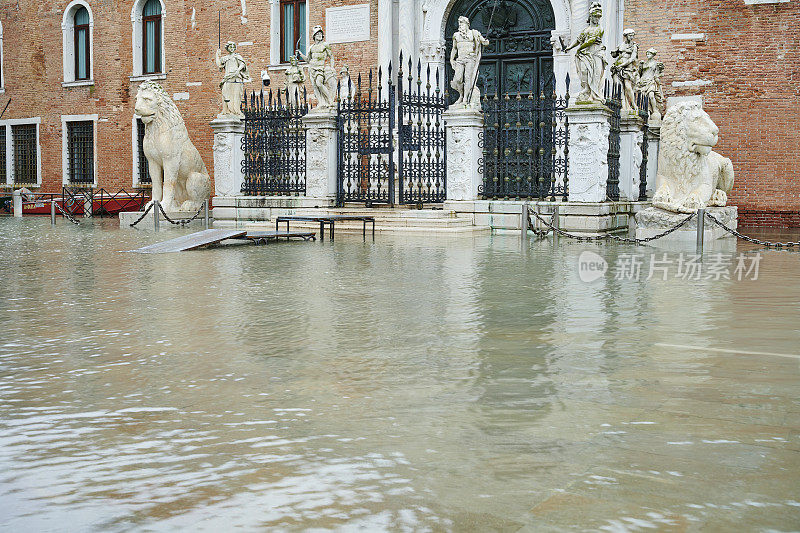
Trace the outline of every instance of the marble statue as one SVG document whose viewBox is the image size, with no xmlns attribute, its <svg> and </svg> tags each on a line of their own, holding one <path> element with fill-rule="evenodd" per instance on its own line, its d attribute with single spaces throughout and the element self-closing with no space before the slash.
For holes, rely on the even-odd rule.
<svg viewBox="0 0 800 533">
<path fill-rule="evenodd" d="M 192 143 L 183 119 L 175 104 L 165 90 L 158 84 L 152 81 L 145 81 L 138 89 L 134 111 L 141 119 L 145 126 L 143 147 L 152 181 L 152 199 L 160 201 L 166 212 L 196 212 L 210 195 L 211 183 L 208 171 L 198 151 Z"/>
<path fill-rule="evenodd" d="M 339 83 L 339 92 L 338 96 L 339 100 L 344 100 L 351 99 L 355 96 L 356 88 L 352 82 L 349 73 L 349 69 L 346 65 L 341 68 Z"/>
<path fill-rule="evenodd" d="M 457 107 L 480 109 L 480 90 L 476 87 L 483 46 L 488 45 L 489 41 L 477 30 L 470 29 L 468 17 L 461 16 L 458 20 L 459 29 L 454 34 L 452 38 L 452 49 L 449 62 L 454 70 L 454 75 L 450 86 L 460 94 L 458 100 L 453 104 L 452 109 Z"/>
<path fill-rule="evenodd" d="M 615 60 L 610 69 L 614 79 L 620 83 L 622 87 L 622 112 L 630 114 L 638 114 L 638 107 L 635 90 L 638 82 L 639 72 L 638 44 L 633 41 L 636 32 L 630 28 L 623 31 L 623 42 L 612 54 Z"/>
<path fill-rule="evenodd" d="M 334 104 L 337 82 L 332 49 L 325 41 L 322 27 L 318 25 L 312 29 L 312 44 L 307 55 L 303 54 L 300 50 L 296 50 L 295 55 L 308 62 L 308 72 L 314 94 L 318 102 L 317 107 L 321 109 L 329 108 Z"/>
<path fill-rule="evenodd" d="M 298 65 L 298 61 L 296 56 L 290 56 L 290 65 L 285 72 L 285 86 L 287 97 L 287 103 L 293 106 L 299 106 L 302 100 L 302 90 L 305 80 L 302 68 Z"/>
<path fill-rule="evenodd" d="M 590 8 L 588 25 L 579 35 L 574 43 L 562 50 L 566 52 L 577 47 L 575 54 L 575 63 L 579 75 L 581 90 L 577 97 L 577 103 L 604 103 L 603 86 L 603 75 L 607 64 L 605 56 L 605 47 L 602 43 L 604 32 L 600 25 L 600 21 L 602 14 L 602 9 L 599 2 L 593 2 Z"/>
<path fill-rule="evenodd" d="M 661 74 L 664 69 L 664 64 L 655 60 L 657 52 L 653 47 L 646 51 L 646 60 L 640 62 L 639 69 L 639 79 L 637 85 L 638 90 L 647 98 L 649 110 L 649 125 L 654 126 L 658 126 L 661 120 L 664 107 L 664 96 L 661 83 Z"/>
<path fill-rule="evenodd" d="M 225 50 L 229 53 L 222 55 L 221 50 L 217 49 L 215 57 L 216 64 L 220 71 L 225 72 L 219 85 L 222 91 L 223 100 L 222 111 L 218 116 L 222 117 L 228 115 L 244 118 L 241 108 L 242 97 L 244 90 L 243 83 L 252 81 L 248 72 L 246 64 L 241 55 L 236 52 L 236 44 L 230 40 L 226 45 Z"/>
<path fill-rule="evenodd" d="M 683 213 L 694 213 L 698 208 L 726 206 L 727 194 L 732 189 L 734 174 L 731 160 L 711 150 L 718 142 L 718 128 L 699 103 L 695 101 L 685 101 L 676 104 L 668 109 L 662 123 L 657 179 L 658 187 L 652 201 L 653 206 L 668 211 Z"/>
</svg>

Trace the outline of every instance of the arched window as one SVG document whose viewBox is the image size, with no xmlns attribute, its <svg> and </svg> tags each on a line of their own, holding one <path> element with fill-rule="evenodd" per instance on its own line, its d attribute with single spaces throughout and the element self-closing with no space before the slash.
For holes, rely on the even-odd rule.
<svg viewBox="0 0 800 533">
<path fill-rule="evenodd" d="M 159 0 L 149 0 L 144 4 L 142 16 L 142 47 L 143 51 L 142 56 L 143 63 L 142 70 L 142 74 L 154 74 L 162 72 L 161 57 L 161 50 L 162 46 L 161 37 L 162 10 Z"/>
<path fill-rule="evenodd" d="M 75 66 L 75 80 L 88 80 L 90 73 L 90 60 L 89 15 L 86 7 L 80 6 L 76 11 L 74 17 L 74 26 L 73 30 L 74 34 Z"/>
<path fill-rule="evenodd" d="M 63 68 L 64 76 L 63 85 L 67 87 L 89 85 L 93 84 L 93 15 L 89 4 L 84 0 L 72 0 L 65 11 L 62 22 L 63 44 Z"/>
</svg>

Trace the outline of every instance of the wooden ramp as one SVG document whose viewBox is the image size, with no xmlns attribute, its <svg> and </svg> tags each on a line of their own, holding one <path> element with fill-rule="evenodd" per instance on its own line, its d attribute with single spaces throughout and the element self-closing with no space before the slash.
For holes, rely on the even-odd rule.
<svg viewBox="0 0 800 533">
<path fill-rule="evenodd" d="M 316 239 L 315 232 L 299 231 L 256 231 L 250 230 L 244 238 L 251 240 L 257 244 L 262 244 L 272 240 L 277 240 L 283 238 L 289 240 L 292 238 L 301 238 L 307 241 Z"/>
<path fill-rule="evenodd" d="M 226 229 L 208 229 L 191 234 L 182 236 L 176 238 L 129 251 L 139 253 L 164 253 L 184 251 L 218 243 L 226 239 L 237 238 L 244 236 L 247 232 L 246 230 Z"/>
</svg>

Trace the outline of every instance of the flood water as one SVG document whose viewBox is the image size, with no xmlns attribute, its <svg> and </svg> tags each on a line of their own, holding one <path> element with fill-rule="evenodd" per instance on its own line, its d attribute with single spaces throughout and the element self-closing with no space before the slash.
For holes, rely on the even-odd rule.
<svg viewBox="0 0 800 533">
<path fill-rule="evenodd" d="M 50 228 L 48 219 L 1 219 L 0 229 L 0 531 L 348 530 L 391 531 L 787 531 L 800 529 L 800 253 L 763 250 L 756 279 L 706 279 L 683 279 L 677 262 L 658 275 L 648 276 L 649 259 L 658 249 L 623 245 L 521 240 L 515 234 L 462 237 L 378 235 L 374 242 L 340 234 L 334 242 L 294 242 L 157 255 L 118 253 L 189 231 L 118 230 L 115 219 Z M 643 254 L 639 279 L 617 279 L 612 269 L 593 283 L 578 278 L 578 257 L 588 250 L 617 266 L 630 254 Z M 756 249 L 740 242 L 728 248 L 752 260 Z"/>
</svg>

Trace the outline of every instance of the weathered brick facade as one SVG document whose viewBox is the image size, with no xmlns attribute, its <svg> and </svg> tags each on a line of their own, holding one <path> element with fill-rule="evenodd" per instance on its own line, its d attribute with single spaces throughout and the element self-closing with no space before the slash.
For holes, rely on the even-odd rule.
<svg viewBox="0 0 800 533">
<path fill-rule="evenodd" d="M 720 129 L 720 141 L 715 150 L 732 159 L 736 175 L 730 202 L 740 207 L 741 224 L 765 226 L 800 226 L 800 49 L 800 1 L 748 5 L 742 0 L 626 0 L 625 26 L 636 29 L 641 54 L 651 46 L 659 50 L 658 58 L 665 64 L 664 89 L 667 96 L 701 95 L 706 109 Z"/>
<path fill-rule="evenodd" d="M 665 65 L 664 86 L 667 96 L 702 95 L 705 107 L 721 129 L 718 151 L 732 159 L 737 176 L 730 203 L 740 206 L 743 224 L 786 226 L 800 224 L 800 100 L 800 39 L 796 34 L 800 21 L 800 1 L 750 5 L 740 0 L 629 0 L 625 1 L 625 26 L 636 29 L 642 58 L 646 49 L 654 46 Z M 43 192 L 59 190 L 62 182 L 62 115 L 97 114 L 97 173 L 99 185 L 111 189 L 131 187 L 133 180 L 132 128 L 134 99 L 139 82 L 129 78 L 133 71 L 131 10 L 134 0 L 92 0 L 94 86 L 62 87 L 62 21 L 68 0 L 21 0 L 0 4 L 3 33 L 5 93 L 0 96 L 0 106 L 12 98 L 4 119 L 41 117 L 40 138 Z M 247 90 L 259 90 L 259 72 L 270 64 L 270 2 L 247 0 L 245 24 L 240 0 L 193 2 L 182 0 L 166 0 L 163 17 L 166 79 L 159 80 L 170 94 L 188 93 L 188 99 L 176 99 L 193 141 L 213 174 L 211 121 L 220 108 L 219 75 L 213 60 L 217 44 L 218 12 L 222 21 L 222 41 L 236 40 L 254 79 Z M 370 0 L 371 41 L 334 45 L 336 65 L 348 64 L 352 74 L 377 65 L 378 0 Z M 325 23 L 325 7 L 365 3 L 365 0 L 309 0 L 309 26 Z M 272 87 L 283 87 L 282 70 L 271 70 Z"/>
</svg>

